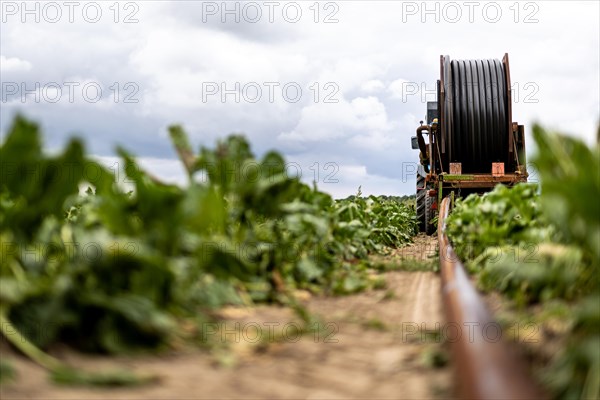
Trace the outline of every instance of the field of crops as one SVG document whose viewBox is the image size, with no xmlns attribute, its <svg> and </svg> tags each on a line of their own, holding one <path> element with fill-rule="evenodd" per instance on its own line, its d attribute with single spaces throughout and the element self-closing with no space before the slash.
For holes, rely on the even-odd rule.
<svg viewBox="0 0 600 400">
<path fill-rule="evenodd" d="M 262 302 L 277 303 L 293 307 L 308 323 L 311 318 L 295 300 L 294 291 L 301 289 L 315 293 L 346 294 L 383 284 L 371 275 L 367 255 L 410 242 L 416 231 L 415 207 L 396 198 L 352 196 L 335 202 L 330 196 L 286 175 L 284 158 L 274 151 L 257 160 L 243 136 L 231 136 L 210 148 L 203 147 L 195 155 L 182 128 L 171 126 L 170 136 L 190 179 L 186 187 L 165 184 L 141 170 L 128 150 L 119 149 L 127 179 L 126 185 L 119 185 L 113 173 L 87 156 L 82 143 L 73 139 L 59 155 L 47 156 L 42 151 L 41 135 L 34 123 L 17 117 L 0 151 L 4 175 L 0 191 L 0 317 L 3 336 L 34 360 L 48 369 L 56 381 L 98 384 L 139 383 L 139 378 L 126 373 L 84 374 L 41 352 L 57 342 L 70 344 L 79 350 L 114 354 L 168 347 L 176 339 L 205 346 L 202 324 L 215 318 L 212 311 L 226 305 L 249 305 Z M 11 376 L 10 361 L 2 358 L 1 379 Z"/>
<path fill-rule="evenodd" d="M 117 354 L 164 350 L 179 342 L 211 349 L 202 328 L 219 317 L 215 311 L 226 305 L 277 304 L 292 308 L 304 322 L 306 333 L 313 327 L 313 317 L 296 298 L 299 291 L 339 296 L 384 286 L 369 255 L 410 243 L 418 231 L 413 200 L 382 196 L 351 196 L 340 201 L 287 175 L 283 157 L 272 151 L 257 159 L 243 136 L 230 136 L 211 147 L 194 152 L 182 127 L 173 126 L 168 131 L 189 179 L 186 186 L 166 184 L 142 170 L 129 150 L 119 149 L 125 181 L 87 155 L 81 142 L 73 139 L 60 154 L 45 155 L 38 125 L 20 117 L 15 120 L 0 150 L 2 181 L 0 188 L 0 326 L 5 340 L 48 370 L 53 381 L 72 384 L 113 385 L 141 384 L 153 378 L 122 371 L 82 372 L 44 352 L 59 342 L 85 352 Z M 591 148 L 576 139 L 549 133 L 536 126 L 533 130 L 539 153 L 535 161 L 543 184 L 521 184 L 511 188 L 500 186 L 485 195 L 458 200 L 447 222 L 447 232 L 460 259 L 464 260 L 481 290 L 503 295 L 503 312 L 497 316 L 506 327 L 521 324 L 537 327 L 534 344 L 519 339 L 541 384 L 556 398 L 598 398 L 600 394 L 600 235 L 600 156 L 598 148 Z M 17 380 L 9 359 L 0 359 L 0 380 Z"/>
<path fill-rule="evenodd" d="M 600 397 L 600 211 L 598 204 L 600 196 L 600 153 L 598 147 L 591 149 L 580 141 L 564 136 L 547 134 L 542 128 L 535 126 L 534 135 L 539 151 L 535 161 L 542 179 L 541 187 L 535 184 L 521 184 L 511 189 L 501 186 L 481 197 L 473 195 L 459 202 L 447 221 L 447 231 L 460 258 L 464 260 L 482 290 L 499 292 L 507 298 L 509 312 L 503 322 L 512 327 L 535 327 L 519 333 L 532 337 L 516 339 L 525 346 L 533 361 L 539 379 L 554 397 L 567 399 Z"/>
</svg>

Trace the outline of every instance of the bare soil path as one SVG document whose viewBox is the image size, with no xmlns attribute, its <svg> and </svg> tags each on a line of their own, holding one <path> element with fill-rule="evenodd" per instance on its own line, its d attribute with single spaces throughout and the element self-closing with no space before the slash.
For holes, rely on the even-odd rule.
<svg viewBox="0 0 600 400">
<path fill-rule="evenodd" d="M 114 367 L 159 374 L 161 379 L 160 383 L 134 388 L 100 389 L 58 386 L 49 382 L 46 372 L 29 361 L 15 355 L 3 345 L 1 354 L 9 353 L 18 373 L 16 381 L 0 386 L 0 398 L 5 399 L 200 399 L 279 398 L 336 399 L 361 398 L 416 399 L 449 397 L 452 393 L 450 368 L 442 362 L 446 353 L 436 334 L 436 324 L 443 325 L 440 295 L 440 278 L 435 272 L 398 270 L 382 273 L 387 284 L 386 288 L 343 297 L 327 297 L 307 296 L 303 301 L 309 310 L 319 316 L 324 329 L 298 337 L 292 328 L 299 325 L 298 319 L 289 309 L 269 306 L 246 309 L 235 308 L 222 310 L 229 329 L 214 333 L 229 341 L 230 350 L 219 353 L 184 348 L 167 354 L 130 357 L 103 357 L 84 355 L 68 350 L 57 350 L 56 355 L 74 365 L 90 370 Z M 401 263 L 405 269 L 423 269 L 423 265 L 434 263 L 426 257 L 435 251 L 435 239 L 418 235 L 415 244 L 378 259 L 393 268 Z M 280 340 L 266 344 L 257 344 L 257 336 L 270 335 L 274 332 L 284 333 Z"/>
</svg>

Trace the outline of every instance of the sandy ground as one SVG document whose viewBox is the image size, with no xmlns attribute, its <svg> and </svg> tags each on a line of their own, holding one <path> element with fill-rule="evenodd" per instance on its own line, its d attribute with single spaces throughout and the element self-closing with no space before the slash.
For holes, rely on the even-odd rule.
<svg viewBox="0 0 600 400">
<path fill-rule="evenodd" d="M 443 324 L 441 305 L 439 276 L 432 272 L 394 271 L 383 273 L 388 288 L 342 297 L 305 297 L 304 302 L 309 310 L 319 316 L 322 330 L 298 337 L 292 329 L 300 325 L 293 313 L 287 308 L 265 306 L 249 309 L 227 309 L 222 312 L 230 330 L 213 333 L 217 340 L 227 340 L 231 350 L 211 353 L 198 349 L 184 348 L 164 354 L 133 357 L 103 357 L 84 355 L 63 349 L 56 350 L 55 354 L 73 365 L 89 370 L 118 367 L 160 375 L 160 382 L 143 387 L 103 389 L 58 386 L 49 382 L 46 372 L 26 359 L 10 354 L 18 374 L 16 381 L 0 386 L 0 398 L 5 399 L 213 399 L 246 398 L 296 398 L 319 399 L 377 398 L 404 399 L 446 398 L 452 395 L 450 366 L 434 367 L 431 359 L 445 356 L 444 345 L 423 331 L 436 329 L 436 324 Z M 381 260 L 391 263 L 411 263 L 413 258 L 424 260 L 435 249 L 435 239 L 419 236 L 413 246 L 395 251 Z M 280 335 L 279 340 L 259 345 L 255 339 L 274 336 L 276 331 Z M 5 356 L 8 351 L 5 345 L 1 351 Z"/>
</svg>

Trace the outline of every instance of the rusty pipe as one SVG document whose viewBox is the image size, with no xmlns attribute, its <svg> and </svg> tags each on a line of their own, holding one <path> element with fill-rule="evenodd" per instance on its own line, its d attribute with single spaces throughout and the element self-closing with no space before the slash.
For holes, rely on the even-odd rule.
<svg viewBox="0 0 600 400">
<path fill-rule="evenodd" d="M 439 207 L 438 230 L 440 269 L 442 281 L 442 296 L 445 307 L 447 327 L 453 327 L 456 333 L 450 342 L 454 361 L 458 394 L 461 398 L 476 399 L 541 399 L 546 398 L 545 394 L 533 383 L 514 348 L 502 338 L 501 327 L 493 319 L 468 277 L 462 264 L 458 259 L 445 233 L 446 219 L 449 213 L 450 199 L 446 196 Z"/>
<path fill-rule="evenodd" d="M 423 158 L 427 156 L 426 144 L 425 143 L 423 137 L 423 133 L 421 132 L 426 131 L 430 133 L 431 129 L 429 125 L 422 125 L 418 127 L 416 131 L 419 148 L 423 156 Z"/>
</svg>

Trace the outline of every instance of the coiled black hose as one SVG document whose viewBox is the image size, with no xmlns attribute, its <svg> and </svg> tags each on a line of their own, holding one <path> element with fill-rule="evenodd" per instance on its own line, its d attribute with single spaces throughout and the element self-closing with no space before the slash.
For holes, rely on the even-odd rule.
<svg viewBox="0 0 600 400">
<path fill-rule="evenodd" d="M 492 162 L 504 162 L 507 167 L 509 158 L 508 139 L 509 130 L 508 99 L 508 90 L 504 65 L 498 60 L 452 60 L 445 55 L 442 70 L 445 95 L 442 106 L 444 111 L 443 134 L 447 145 L 445 162 L 461 162 L 463 173 L 490 173 Z M 448 171 L 447 165 L 443 168 Z"/>
</svg>

